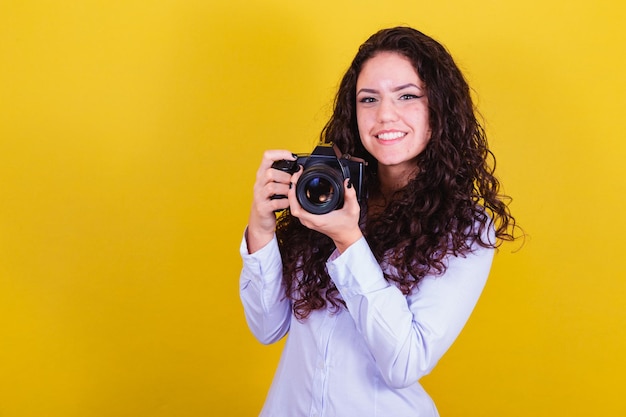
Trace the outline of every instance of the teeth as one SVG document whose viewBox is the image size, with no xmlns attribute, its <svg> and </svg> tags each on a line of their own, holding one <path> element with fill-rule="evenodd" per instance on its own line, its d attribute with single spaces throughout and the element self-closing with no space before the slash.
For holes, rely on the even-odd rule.
<svg viewBox="0 0 626 417">
<path fill-rule="evenodd" d="M 377 135 L 378 139 L 385 140 L 392 140 L 400 138 L 406 135 L 406 133 L 402 132 L 388 132 Z"/>
</svg>

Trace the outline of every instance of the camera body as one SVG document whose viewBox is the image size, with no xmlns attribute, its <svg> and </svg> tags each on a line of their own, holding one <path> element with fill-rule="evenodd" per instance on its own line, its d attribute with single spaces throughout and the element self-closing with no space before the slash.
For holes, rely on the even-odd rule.
<svg viewBox="0 0 626 417">
<path fill-rule="evenodd" d="M 351 183 L 355 190 L 359 203 L 363 196 L 363 181 L 366 162 L 362 159 L 353 157 L 347 154 L 342 154 L 335 144 L 329 143 L 320 143 L 311 154 L 300 154 L 295 161 L 285 160 L 275 161 L 271 167 L 292 174 L 298 171 L 300 164 L 304 168 L 296 186 L 296 195 L 299 203 L 305 210 L 313 214 L 325 214 L 342 207 L 344 202 L 344 181 L 349 178 Z M 278 195 L 271 198 L 286 198 Z"/>
</svg>

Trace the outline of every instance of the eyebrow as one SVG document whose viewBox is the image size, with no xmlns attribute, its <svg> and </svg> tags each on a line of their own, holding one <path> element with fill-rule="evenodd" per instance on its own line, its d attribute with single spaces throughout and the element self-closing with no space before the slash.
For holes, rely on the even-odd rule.
<svg viewBox="0 0 626 417">
<path fill-rule="evenodd" d="M 423 88 L 413 83 L 408 83 L 396 87 L 392 89 L 392 92 L 397 92 L 410 87 L 414 87 L 420 90 L 421 91 L 423 91 Z M 361 93 L 365 93 L 376 94 L 379 92 L 375 89 L 363 88 L 356 92 L 357 96 Z"/>
</svg>

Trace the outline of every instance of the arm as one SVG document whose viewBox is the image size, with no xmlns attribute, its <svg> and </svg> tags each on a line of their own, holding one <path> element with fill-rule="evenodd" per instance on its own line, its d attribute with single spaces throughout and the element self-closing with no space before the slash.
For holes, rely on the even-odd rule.
<svg viewBox="0 0 626 417">
<path fill-rule="evenodd" d="M 437 277 L 426 276 L 409 296 L 404 296 L 399 289 L 385 280 L 381 269 L 372 254 L 365 239 L 361 239 L 339 256 L 328 261 L 328 271 L 345 301 L 348 309 L 374 358 L 387 384 L 392 387 L 399 388 L 409 386 L 431 370 L 455 340 L 468 319 L 484 287 L 492 263 L 493 249 L 478 248 L 466 257 L 450 257 L 445 275 Z"/>
<path fill-rule="evenodd" d="M 248 251 L 253 253 L 268 244 L 274 236 L 276 225 L 276 219 L 275 212 L 286 208 L 290 205 L 287 199 L 273 199 L 273 195 L 286 195 L 289 190 L 292 176 L 288 173 L 275 169 L 271 167 L 274 161 L 282 159 L 295 159 L 295 155 L 285 150 L 269 150 L 264 153 L 260 166 L 257 171 L 253 191 L 253 200 L 249 216 L 248 227 L 246 234 L 246 240 Z"/>
<path fill-rule="evenodd" d="M 283 337 L 288 332 L 291 308 L 285 296 L 282 284 L 282 263 L 275 234 L 276 224 L 275 211 L 288 207 L 288 199 L 272 199 L 274 195 L 280 194 L 284 195 L 288 193 L 291 175 L 271 167 L 273 162 L 280 159 L 296 159 L 293 154 L 285 150 L 271 150 L 265 152 L 257 172 L 253 190 L 253 200 L 247 229 L 239 251 L 244 262 L 240 278 L 240 294 L 248 326 L 260 342 L 267 344 L 275 342 Z"/>
<path fill-rule="evenodd" d="M 243 266 L 240 277 L 240 296 L 244 309 L 246 320 L 251 331 L 260 342 L 264 344 L 274 343 L 282 338 L 289 329 L 291 310 L 290 302 L 285 296 L 284 289 L 282 285 L 282 264 L 277 242 L 275 237 L 266 245 L 253 254 L 248 253 L 246 237 L 244 237 L 239 250 L 243 260 Z"/>
</svg>

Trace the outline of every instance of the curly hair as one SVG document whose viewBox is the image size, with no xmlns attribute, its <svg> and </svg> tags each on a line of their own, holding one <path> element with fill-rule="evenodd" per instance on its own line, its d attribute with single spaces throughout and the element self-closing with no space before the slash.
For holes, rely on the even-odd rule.
<svg viewBox="0 0 626 417">
<path fill-rule="evenodd" d="M 429 122 L 432 134 L 427 146 L 417 159 L 418 173 L 401 189 L 396 191 L 381 214 L 367 216 L 367 207 L 361 208 L 364 221 L 363 232 L 377 261 L 387 265 L 385 278 L 397 285 L 405 295 L 409 294 L 427 274 L 441 275 L 446 271 L 445 256 L 465 256 L 474 245 L 495 248 L 504 240 L 514 240 L 515 220 L 508 207 L 509 198 L 500 194 L 500 183 L 494 175 L 495 157 L 489 149 L 484 129 L 477 118 L 467 82 L 448 51 L 438 42 L 417 30 L 407 27 L 395 27 L 377 32 L 362 44 L 340 84 L 334 103 L 333 113 L 321 133 L 321 141 L 335 143 L 344 152 L 369 161 L 364 181 L 366 189 L 370 194 L 378 191 L 377 162 L 361 143 L 356 118 L 356 83 L 364 63 L 381 52 L 395 52 L 409 59 L 425 86 L 429 109 Z M 277 233 L 283 264 L 283 282 L 287 296 L 291 299 L 294 313 L 298 319 L 305 319 L 312 311 L 328 307 L 334 312 L 346 305 L 326 270 L 326 261 L 335 248 L 331 238 L 304 226 L 286 210 L 277 219 Z M 496 241 L 492 241 L 487 237 L 491 228 L 495 230 Z"/>
</svg>

